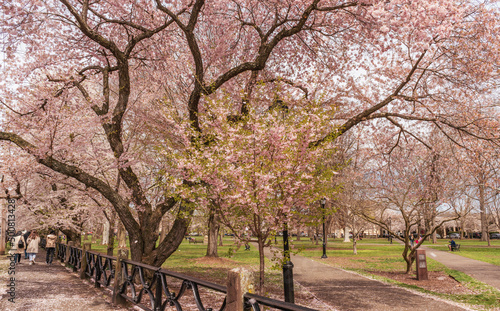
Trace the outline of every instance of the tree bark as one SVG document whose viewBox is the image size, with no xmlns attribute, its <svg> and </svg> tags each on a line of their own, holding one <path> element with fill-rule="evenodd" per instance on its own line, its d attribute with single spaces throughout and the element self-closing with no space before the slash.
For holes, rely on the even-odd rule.
<svg viewBox="0 0 500 311">
<path fill-rule="evenodd" d="M 217 241 L 219 226 L 220 226 L 214 211 L 212 210 L 211 209 L 208 219 L 208 242 L 206 256 L 209 257 L 218 257 L 218 249 Z"/>
<path fill-rule="evenodd" d="M 346 226 L 344 229 L 344 241 L 342 242 L 350 242 L 349 233 L 349 228 Z"/>
<path fill-rule="evenodd" d="M 110 218 L 108 222 L 109 226 L 108 234 L 107 253 L 108 256 L 113 256 L 115 236 L 114 234 L 116 218 L 116 212 L 113 210 L 110 214 Z"/>
<path fill-rule="evenodd" d="M 488 226 L 486 218 L 485 197 L 485 192 L 483 180 L 482 176 L 481 175 L 479 186 L 479 202 L 480 208 L 481 226 L 481 230 L 482 234 L 481 237 L 481 241 L 487 241 L 489 240 L 488 235 Z"/>
<path fill-rule="evenodd" d="M 416 248 L 410 248 L 409 245 L 405 245 L 405 248 L 403 252 L 403 257 L 406 263 L 406 272 L 404 273 L 408 274 L 412 272 L 412 267 L 414 260 L 415 260 L 414 255 Z"/>
<path fill-rule="evenodd" d="M 300 236 L 301 230 L 301 228 L 299 227 L 296 232 L 297 232 L 296 241 L 300 241 L 301 239 L 301 234 Z"/>
<path fill-rule="evenodd" d="M 169 221 L 165 214 L 164 215 L 161 222 L 160 240 L 160 244 L 166 237 L 168 229 L 168 225 Z"/>
<path fill-rule="evenodd" d="M 221 246 L 222 248 L 223 244 L 223 240 L 224 234 L 223 230 L 219 227 L 219 246 Z"/>
<path fill-rule="evenodd" d="M 110 224 L 108 220 L 105 220 L 103 226 L 102 238 L 101 245 L 106 245 L 110 242 L 109 241 Z"/>
<path fill-rule="evenodd" d="M 265 239 L 260 233 L 258 236 L 259 262 L 259 266 L 260 268 L 259 275 L 259 293 L 262 294 L 264 293 L 265 275 L 265 264 L 264 247 Z"/>
<path fill-rule="evenodd" d="M 118 248 L 125 248 L 127 247 L 126 240 L 126 232 L 124 227 L 121 221 L 119 219 L 118 221 L 118 229 L 117 233 L 118 243 Z"/>
<path fill-rule="evenodd" d="M 66 234 L 67 242 L 73 241 L 75 246 L 80 247 L 81 245 L 81 233 L 71 229 L 60 229 L 61 233 L 62 231 L 65 236 Z"/>
</svg>

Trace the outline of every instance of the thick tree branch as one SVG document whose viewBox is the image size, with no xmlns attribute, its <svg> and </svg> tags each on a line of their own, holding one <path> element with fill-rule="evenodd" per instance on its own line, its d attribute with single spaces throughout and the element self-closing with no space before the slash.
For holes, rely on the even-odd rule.
<svg viewBox="0 0 500 311">
<path fill-rule="evenodd" d="M 323 138 L 310 144 L 310 147 L 315 147 L 320 145 L 328 141 L 333 141 L 337 137 L 343 134 L 353 127 L 361 122 L 366 120 L 371 114 L 377 111 L 386 106 L 399 96 L 400 91 L 410 82 L 412 77 L 418 68 L 420 63 L 424 57 L 427 51 L 424 51 L 415 63 L 410 71 L 407 75 L 404 81 L 401 82 L 392 93 L 383 100 L 377 104 L 367 109 L 353 117 L 346 122 L 336 130 L 327 135 Z"/>
<path fill-rule="evenodd" d="M 127 228 L 139 233 L 140 228 L 130 211 L 128 206 L 128 202 L 124 199 L 106 183 L 99 179 L 87 173 L 77 166 L 66 164 L 55 159 L 51 156 L 41 156 L 38 152 L 38 148 L 17 135 L 12 133 L 4 132 L 0 132 L 0 140 L 4 141 L 8 141 L 13 143 L 25 151 L 34 156 L 37 162 L 53 170 L 66 176 L 71 177 L 96 190 L 109 200 L 110 203 L 115 207 L 123 222 L 126 223 Z"/>
</svg>

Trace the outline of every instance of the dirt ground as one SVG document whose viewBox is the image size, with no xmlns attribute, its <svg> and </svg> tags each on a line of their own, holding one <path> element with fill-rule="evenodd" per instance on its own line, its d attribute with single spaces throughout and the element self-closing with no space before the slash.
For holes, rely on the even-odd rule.
<svg viewBox="0 0 500 311">
<path fill-rule="evenodd" d="M 428 272 L 428 280 L 417 280 L 416 273 L 406 274 L 403 272 L 390 272 L 370 271 L 370 273 L 392 279 L 405 284 L 414 285 L 433 292 L 445 294 L 474 294 L 474 292 L 464 286 L 453 278 L 449 276 L 442 272 Z"/>
</svg>

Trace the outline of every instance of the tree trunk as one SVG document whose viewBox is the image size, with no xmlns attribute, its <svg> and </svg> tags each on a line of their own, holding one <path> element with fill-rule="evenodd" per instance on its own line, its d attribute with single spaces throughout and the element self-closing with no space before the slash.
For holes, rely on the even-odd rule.
<svg viewBox="0 0 500 311">
<path fill-rule="evenodd" d="M 405 243 L 405 248 L 402 254 L 407 266 L 406 268 L 406 272 L 404 273 L 408 274 L 412 272 L 412 267 L 414 260 L 415 260 L 414 255 L 416 248 L 412 249 L 410 245 L 406 244 Z"/>
<path fill-rule="evenodd" d="M 180 204 L 176 219 L 174 221 L 164 241 L 156 247 L 156 243 L 159 237 L 159 224 L 162 219 L 148 218 L 143 219 L 143 224 L 139 230 L 128 230 L 130 246 L 131 258 L 133 261 L 137 261 L 157 267 L 161 266 L 169 256 L 176 251 L 178 247 L 182 242 L 188 229 L 193 210 L 189 204 Z M 133 227 L 130 229 L 138 229 Z"/>
<path fill-rule="evenodd" d="M 432 243 L 435 244 L 437 243 L 437 234 L 436 230 L 435 230 L 432 235 Z M 431 221 L 431 228 L 434 228 L 435 224 L 435 217 L 433 217 Z"/>
<path fill-rule="evenodd" d="M 481 237 L 481 241 L 487 241 L 489 240 L 488 235 L 488 226 L 486 218 L 485 197 L 485 192 L 483 180 L 481 177 L 481 181 L 479 184 L 479 200 L 480 208 L 481 226 L 481 230 L 482 234 Z"/>
<path fill-rule="evenodd" d="M 103 227 L 102 238 L 101 245 L 107 245 L 109 242 L 109 240 L 110 224 L 108 220 L 105 220 L 104 225 L 103 223 Z"/>
<path fill-rule="evenodd" d="M 217 243 L 217 239 L 219 227 L 220 226 L 214 211 L 210 211 L 209 217 L 208 220 L 208 242 L 206 256 L 209 257 L 218 257 Z"/>
<path fill-rule="evenodd" d="M 165 214 L 164 215 L 161 222 L 160 240 L 160 244 L 166 237 L 168 229 L 168 225 L 169 221 Z"/>
<path fill-rule="evenodd" d="M 223 247 L 221 246 L 223 246 L 223 241 L 224 233 L 222 229 L 220 227 L 219 230 L 219 246 Z"/>
<path fill-rule="evenodd" d="M 75 246 L 80 247 L 81 245 L 81 232 L 78 232 L 71 229 L 60 229 L 61 233 L 62 231 L 65 236 L 66 234 L 67 242 L 73 241 Z"/>
<path fill-rule="evenodd" d="M 353 239 L 353 254 L 357 255 L 357 240 L 354 236 Z"/>
<path fill-rule="evenodd" d="M 125 248 L 127 247 L 126 242 L 126 232 L 124 227 L 121 221 L 119 219 L 118 221 L 118 229 L 117 233 L 118 243 L 118 248 Z"/>
<path fill-rule="evenodd" d="M 344 229 L 344 241 L 342 242 L 350 242 L 349 233 L 349 229 L 350 228 L 346 227 Z"/>
<path fill-rule="evenodd" d="M 98 232 L 97 228 L 94 228 L 93 233 L 92 231 L 91 243 L 94 244 L 96 243 L 98 234 L 97 230 Z M 99 223 L 99 225 L 98 228 L 100 225 Z"/>
<path fill-rule="evenodd" d="M 260 269 L 259 274 L 259 294 L 263 294 L 264 293 L 265 273 L 265 267 L 264 246 L 264 239 L 260 234 L 258 237 L 259 261 L 260 266 L 259 264 Z"/>
<path fill-rule="evenodd" d="M 116 216 L 116 212 L 113 210 L 110 214 L 110 219 L 108 223 L 109 225 L 108 234 L 107 253 L 108 256 L 113 256 L 114 246 L 114 242 L 115 240 L 114 236 L 115 222 Z"/>
</svg>

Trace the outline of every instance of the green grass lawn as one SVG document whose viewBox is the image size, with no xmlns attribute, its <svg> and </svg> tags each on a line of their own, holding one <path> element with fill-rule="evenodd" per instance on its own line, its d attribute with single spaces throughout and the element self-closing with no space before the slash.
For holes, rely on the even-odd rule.
<svg viewBox="0 0 500 311">
<path fill-rule="evenodd" d="M 463 239 L 465 240 L 456 240 L 456 244 L 460 244 L 460 251 L 454 253 L 454 254 L 473 259 L 489 263 L 500 266 L 500 240 L 491 240 L 490 242 L 491 246 L 489 248 L 486 241 L 480 241 L 476 239 L 469 240 Z M 448 240 L 438 240 L 438 244 L 424 244 L 427 246 L 435 249 L 444 251 L 448 251 Z"/>
<path fill-rule="evenodd" d="M 337 239 L 333 240 L 329 239 L 327 247 L 327 254 L 328 258 L 337 259 L 328 261 L 329 264 L 346 269 L 362 269 L 368 271 L 376 270 L 381 271 L 406 271 L 406 264 L 401 256 L 404 246 L 395 242 L 392 244 L 385 239 L 364 239 L 357 242 L 357 255 L 353 254 L 352 243 L 343 242 L 343 239 Z M 294 242 L 294 248 L 297 249 L 299 255 L 312 258 L 321 258 L 322 252 L 322 244 L 316 245 L 308 240 L 300 243 Z M 428 270 L 433 271 L 435 262 L 429 262 Z"/>
</svg>

